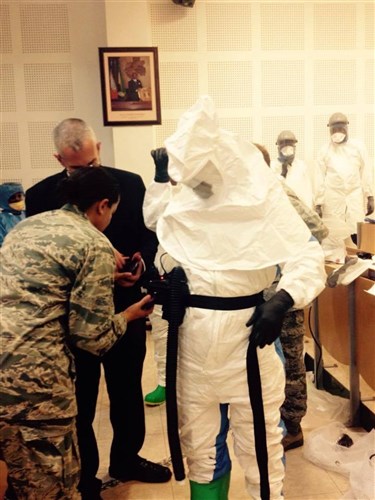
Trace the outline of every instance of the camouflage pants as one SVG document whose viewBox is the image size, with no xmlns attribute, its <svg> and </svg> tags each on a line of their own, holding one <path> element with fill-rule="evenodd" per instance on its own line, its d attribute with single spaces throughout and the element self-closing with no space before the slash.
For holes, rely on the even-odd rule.
<svg viewBox="0 0 375 500">
<path fill-rule="evenodd" d="M 77 487 L 79 479 L 80 467 L 78 449 L 74 419 L 69 419 L 37 421 L 10 422 L 0 421 L 0 456 L 6 463 L 8 470 L 8 479 L 12 486 L 18 500 L 55 500 L 59 499 L 70 500 L 77 500 L 82 497 L 78 492 Z"/>
<path fill-rule="evenodd" d="M 284 319 L 280 338 L 285 359 L 286 382 L 285 395 L 285 400 L 281 408 L 281 416 L 289 432 L 293 433 L 297 432 L 301 421 L 306 413 L 307 405 L 306 378 L 306 373 L 303 355 L 303 346 L 305 329 L 304 324 L 304 314 L 303 310 L 292 310 L 287 313 Z"/>
</svg>

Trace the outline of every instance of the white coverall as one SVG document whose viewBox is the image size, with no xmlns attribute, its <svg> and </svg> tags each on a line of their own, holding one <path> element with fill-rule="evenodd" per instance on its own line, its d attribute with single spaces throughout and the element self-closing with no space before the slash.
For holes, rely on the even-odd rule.
<svg viewBox="0 0 375 500">
<path fill-rule="evenodd" d="M 278 285 L 291 295 L 297 307 L 304 307 L 322 291 L 325 282 L 324 259 L 322 250 L 288 200 L 279 181 L 264 162 L 262 155 L 255 146 L 226 131 L 219 129 L 215 110 L 210 97 L 204 96 L 182 116 L 176 132 L 165 143 L 169 158 L 168 173 L 178 184 L 174 187 L 167 183 L 152 183 L 146 191 L 144 214 L 146 225 L 152 227 L 157 217 L 157 234 L 160 244 L 185 269 L 191 294 L 227 297 L 251 295 L 268 288 L 275 277 L 277 264 L 283 264 L 283 275 Z M 235 453 L 244 471 L 249 495 L 255 499 L 260 499 L 260 479 L 255 453 L 254 428 L 247 381 L 246 358 L 250 330 L 245 325 L 255 308 L 229 311 L 213 310 L 189 307 L 180 328 L 177 391 L 181 445 L 187 459 L 190 480 L 199 483 L 209 483 L 227 474 L 231 467 L 226 441 L 229 424 L 233 433 Z M 282 435 L 279 409 L 284 399 L 285 376 L 282 362 L 273 344 L 258 350 L 267 440 L 270 499 L 281 499 L 284 474 Z M 199 185 L 203 181 L 212 187 L 213 195 L 208 198 L 199 195 Z"/>
<path fill-rule="evenodd" d="M 158 379 L 158 385 L 165 387 L 166 385 L 166 353 L 167 345 L 168 323 L 165 319 L 162 318 L 162 306 L 157 304 L 156 304 L 152 312 L 149 317 L 152 325 L 152 338 L 154 342 L 154 359 L 157 367 Z M 170 272 L 177 264 L 164 250 L 159 244 L 154 263 L 160 275 L 162 275 L 166 272 Z"/>
<path fill-rule="evenodd" d="M 372 196 L 372 175 L 365 146 L 361 141 L 349 138 L 347 142 L 337 144 L 331 141 L 319 151 L 317 161 L 317 176 L 315 205 L 322 205 L 323 218 L 336 217 L 341 221 L 345 221 L 351 234 L 357 233 L 357 222 L 361 222 L 365 216 L 365 210 L 368 196 Z"/>
<path fill-rule="evenodd" d="M 308 168 L 305 162 L 299 159 L 294 159 L 292 163 L 288 168 L 287 175 L 285 178 L 281 176 L 282 168 L 282 164 L 278 159 L 271 161 L 271 168 L 286 183 L 309 208 L 313 208 L 314 197 L 313 194 L 312 179 L 309 173 Z"/>
</svg>

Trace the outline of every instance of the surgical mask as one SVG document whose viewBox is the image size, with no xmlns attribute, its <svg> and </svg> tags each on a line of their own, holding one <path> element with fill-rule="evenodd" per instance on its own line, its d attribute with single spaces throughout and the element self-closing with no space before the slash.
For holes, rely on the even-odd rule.
<svg viewBox="0 0 375 500">
<path fill-rule="evenodd" d="M 214 194 L 212 190 L 212 185 L 203 181 L 195 187 L 194 186 L 193 190 L 197 195 L 203 199 L 207 199 L 213 195 Z"/>
<path fill-rule="evenodd" d="M 295 148 L 292 146 L 284 146 L 280 151 L 280 152 L 284 158 L 288 158 L 294 156 L 295 152 Z"/>
<path fill-rule="evenodd" d="M 346 134 L 339 132 L 338 132 L 331 135 L 331 140 L 335 143 L 342 143 L 346 138 Z"/>
<path fill-rule="evenodd" d="M 9 207 L 13 210 L 17 211 L 21 211 L 25 209 L 25 201 L 23 200 L 20 201 L 11 203 L 9 203 Z"/>
</svg>

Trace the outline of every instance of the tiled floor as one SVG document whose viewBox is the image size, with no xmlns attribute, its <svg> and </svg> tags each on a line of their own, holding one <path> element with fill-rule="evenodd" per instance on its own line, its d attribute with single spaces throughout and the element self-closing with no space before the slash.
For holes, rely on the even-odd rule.
<svg viewBox="0 0 375 500">
<path fill-rule="evenodd" d="M 343 475 L 318 467 L 306 459 L 303 455 L 303 447 L 286 453 L 286 475 L 284 493 L 286 500 L 334 500 L 342 499 L 350 488 L 348 479 Z M 334 420 L 345 422 L 349 414 L 349 406 L 348 401 L 329 394 L 323 391 L 317 391 L 312 383 L 312 374 L 308 372 L 308 412 L 302 423 L 305 439 L 313 429 L 327 424 Z M 144 484 L 136 482 L 121 483 L 102 492 L 103 500 L 189 500 L 189 488 L 187 479 L 184 484 L 179 484 L 173 479 L 165 484 Z M 146 437 L 141 456 L 157 462 L 167 461 L 169 456 L 165 417 L 165 405 L 158 407 L 150 408 L 146 406 Z M 102 377 L 102 382 L 95 424 L 95 428 L 100 449 L 100 458 L 101 462 L 99 476 L 105 481 L 109 479 L 107 474 L 110 442 L 112 435 L 108 414 L 108 401 Z M 230 500 L 245 500 L 249 498 L 245 492 L 243 474 L 231 450 L 233 466 L 229 496 Z M 153 344 L 149 336 L 147 340 L 147 356 L 145 362 L 143 384 L 145 394 L 156 387 L 156 372 L 153 356 Z M 4 469 L 0 464 L 0 499 L 5 480 Z M 345 500 L 353 497 L 345 495 Z"/>
<path fill-rule="evenodd" d="M 288 451 L 286 455 L 286 475 L 284 495 L 286 499 L 305 500 L 330 500 L 341 499 L 349 489 L 349 480 L 343 475 L 325 470 L 314 465 L 303 456 L 303 448 Z M 173 478 L 169 483 L 148 485 L 135 482 L 124 483 L 103 491 L 102 495 L 105 500 L 119 499 L 124 500 L 148 500 L 152 499 L 163 500 L 178 500 L 189 499 L 189 488 L 187 479 L 184 484 L 178 484 Z M 169 454 L 168 449 L 165 418 L 165 405 L 160 407 L 146 408 L 146 437 L 141 456 L 151 460 L 160 462 L 168 459 Z M 111 430 L 108 418 L 108 403 L 104 387 L 102 387 L 95 425 L 100 446 L 101 464 L 99 474 L 104 480 L 108 479 L 107 473 L 109 449 L 111 438 Z M 305 438 L 310 431 L 319 426 L 328 424 L 333 417 L 329 413 L 328 405 L 326 410 L 313 407 L 318 393 L 310 382 L 310 406 L 307 414 L 303 421 Z M 243 473 L 231 451 L 233 466 L 229 496 L 230 500 L 244 500 L 249 498 L 245 491 Z M 153 344 L 149 336 L 147 343 L 147 355 L 145 363 L 143 383 L 144 393 L 148 392 L 156 387 L 156 371 L 153 356 Z M 340 398 L 339 407 L 343 419 L 348 409 L 347 401 Z M 329 401 L 330 395 L 326 394 Z"/>
</svg>

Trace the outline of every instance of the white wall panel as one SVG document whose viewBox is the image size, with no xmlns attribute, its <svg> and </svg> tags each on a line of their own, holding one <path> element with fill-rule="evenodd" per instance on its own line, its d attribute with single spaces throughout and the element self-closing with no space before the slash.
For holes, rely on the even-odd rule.
<svg viewBox="0 0 375 500">
<path fill-rule="evenodd" d="M 318 50 L 332 50 L 343 51 L 349 49 L 356 50 L 356 17 L 357 11 L 355 3 L 342 5 L 338 2 L 333 3 L 327 2 L 323 4 L 316 4 L 314 7 L 314 48 Z"/>
<path fill-rule="evenodd" d="M 10 6 L 6 5 L 0 4 L 0 18 L 1 22 L 0 39 L 0 53 L 3 54 L 12 52 L 12 40 L 11 25 L 10 10 Z"/>
<path fill-rule="evenodd" d="M 16 175 L 20 175 L 21 164 L 20 161 L 20 146 L 18 126 L 17 122 L 9 122 L 1 121 L 0 126 L 0 160 L 2 176 L 5 174 L 6 178 Z"/>
<path fill-rule="evenodd" d="M 229 3 L 223 2 L 219 4 L 207 4 L 205 17 L 206 23 L 206 34 L 207 50 L 224 52 L 229 51 L 242 51 L 251 50 L 252 46 L 252 41 L 251 34 L 252 30 L 251 19 L 251 2 L 243 2 Z"/>
<path fill-rule="evenodd" d="M 60 3 L 59 4 L 47 3 L 41 4 L 29 3 L 20 5 L 21 36 L 23 53 L 51 53 L 70 52 L 70 32 L 68 10 L 68 4 Z"/>
<path fill-rule="evenodd" d="M 262 50 L 286 51 L 303 50 L 305 46 L 305 30 L 304 7 L 303 3 L 299 4 L 286 3 L 280 4 L 268 3 L 260 6 L 261 14 L 261 46 Z"/>
<path fill-rule="evenodd" d="M 26 188 L 41 179 L 60 170 L 60 166 L 53 157 L 52 129 L 60 120 L 70 117 L 81 117 L 93 126 L 103 144 L 103 162 L 113 164 L 112 134 L 110 129 L 104 127 L 101 111 L 101 101 L 98 47 L 106 45 L 105 9 L 103 0 L 88 2 L 84 0 L 67 1 L 59 0 L 2 0 L 0 7 L 1 24 L 0 37 L 0 58 L 1 164 L 1 181 L 20 179 Z"/>
</svg>

